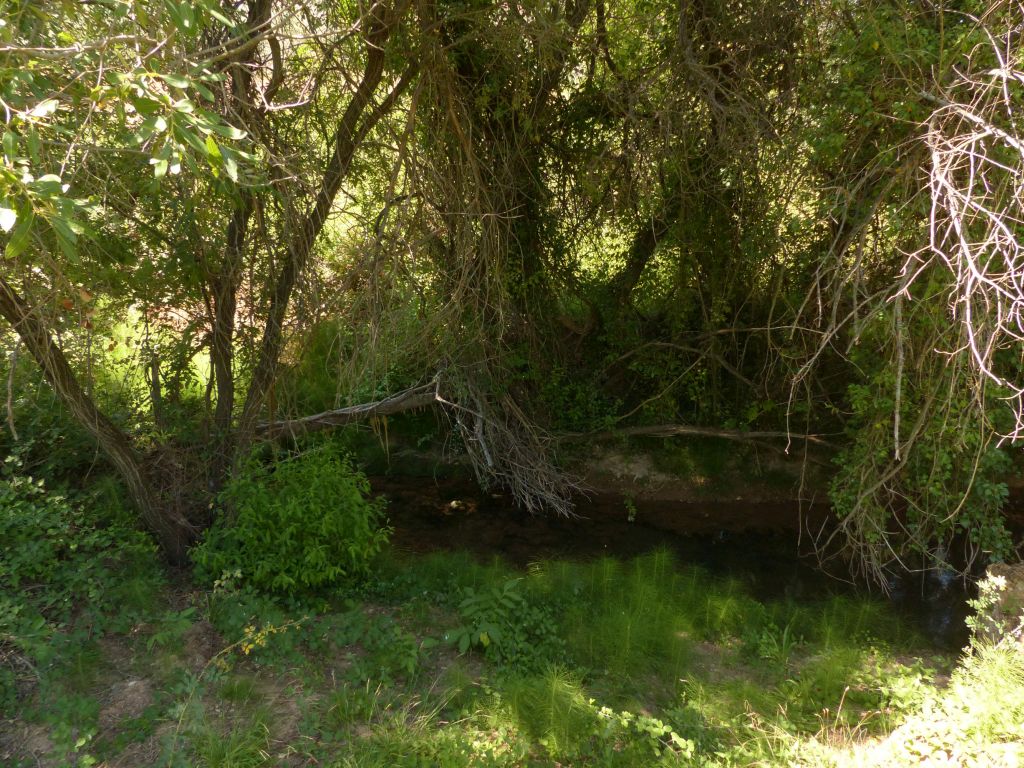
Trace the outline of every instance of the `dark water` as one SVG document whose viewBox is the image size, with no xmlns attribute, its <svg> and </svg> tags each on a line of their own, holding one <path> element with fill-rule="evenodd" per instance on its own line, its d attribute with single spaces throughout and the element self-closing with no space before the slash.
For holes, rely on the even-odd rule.
<svg viewBox="0 0 1024 768">
<path fill-rule="evenodd" d="M 674 552 L 680 562 L 697 565 L 717 576 L 739 580 L 753 597 L 763 601 L 779 599 L 814 600 L 837 594 L 867 594 L 868 589 L 823 573 L 811 551 L 807 526 L 809 519 L 816 526 L 826 510 L 799 510 L 794 503 L 636 503 L 632 521 L 629 507 L 622 498 L 600 497 L 580 501 L 578 520 L 526 515 L 502 495 L 484 493 L 472 483 L 416 478 L 373 478 L 374 489 L 389 499 L 388 513 L 394 530 L 391 543 L 400 550 L 422 553 L 440 550 L 466 550 L 487 559 L 497 556 L 516 566 L 547 558 L 584 560 L 604 556 L 630 558 L 664 547 Z M 905 577 L 893 582 L 887 600 L 938 649 L 954 651 L 966 645 L 967 590 L 961 580 L 930 575 Z"/>
</svg>

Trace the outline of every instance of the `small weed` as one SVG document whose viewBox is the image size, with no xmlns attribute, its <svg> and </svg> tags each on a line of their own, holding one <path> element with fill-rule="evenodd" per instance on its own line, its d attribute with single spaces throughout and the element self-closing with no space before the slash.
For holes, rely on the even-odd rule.
<svg viewBox="0 0 1024 768">
<path fill-rule="evenodd" d="M 325 725 L 333 729 L 346 728 L 358 723 L 370 723 L 391 707 L 391 700 L 383 683 L 378 683 L 376 687 L 372 687 L 370 681 L 366 681 L 363 686 L 353 685 L 345 685 L 329 694 L 327 698 L 323 721 Z"/>
<path fill-rule="evenodd" d="M 169 611 L 155 617 L 151 623 L 154 630 L 146 642 L 147 650 L 152 650 L 154 646 L 164 647 L 173 644 L 177 644 L 195 621 L 196 610 L 193 606 L 179 611 Z"/>
<path fill-rule="evenodd" d="M 247 675 L 232 675 L 221 681 L 218 690 L 219 697 L 227 702 L 238 705 L 247 705 L 259 698 L 257 680 Z"/>
<path fill-rule="evenodd" d="M 637 518 L 637 507 L 633 498 L 627 496 L 624 501 L 624 505 L 627 515 L 627 521 L 630 523 L 634 523 Z"/>
<path fill-rule="evenodd" d="M 781 629 L 773 623 L 768 623 L 754 636 L 752 645 L 757 657 L 774 667 L 781 669 L 786 669 L 793 653 L 798 647 L 804 644 L 803 638 L 796 636 L 790 623 Z"/>
</svg>

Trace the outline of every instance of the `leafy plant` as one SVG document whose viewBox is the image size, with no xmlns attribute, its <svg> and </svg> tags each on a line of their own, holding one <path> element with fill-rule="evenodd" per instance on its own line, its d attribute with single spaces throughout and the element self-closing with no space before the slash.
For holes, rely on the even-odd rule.
<svg viewBox="0 0 1024 768">
<path fill-rule="evenodd" d="M 971 632 L 971 644 L 976 647 L 988 643 L 998 643 L 1006 639 L 1019 638 L 1024 630 L 1024 615 L 1020 613 L 1021 606 L 1010 601 L 1009 606 L 1004 606 L 1005 594 L 1010 586 L 1005 575 L 990 572 L 977 584 L 978 594 L 976 598 L 967 601 L 974 613 L 966 618 L 966 623 Z M 1011 608 L 1007 613 L 1006 607 Z"/>
<path fill-rule="evenodd" d="M 771 664 L 783 668 L 787 666 L 794 650 L 803 643 L 803 639 L 795 635 L 791 624 L 787 624 L 781 628 L 773 623 L 768 623 L 757 633 L 754 648 L 758 657 Z"/>
<path fill-rule="evenodd" d="M 297 617 L 282 605 L 279 598 L 260 592 L 250 585 L 230 585 L 217 588 L 210 597 L 209 608 L 210 621 L 227 642 L 243 655 L 250 657 L 257 663 L 278 661 L 283 659 L 294 660 L 297 656 L 301 636 L 300 627 L 306 620 L 305 615 Z"/>
<path fill-rule="evenodd" d="M 414 678 L 420 666 L 424 652 L 438 644 L 435 639 L 427 637 L 419 641 L 416 636 L 405 630 L 391 616 L 370 614 L 359 608 L 343 614 L 327 618 L 325 622 L 333 645 L 337 647 L 360 645 L 366 654 L 349 654 L 353 663 L 350 672 L 351 679 L 364 683 L 369 680 L 390 682 L 399 677 Z"/>
<path fill-rule="evenodd" d="M 61 654 L 81 645 L 89 635 L 107 628 L 126 628 L 146 614 L 148 600 L 138 600 L 135 593 L 152 594 L 162 584 L 159 572 L 153 567 L 155 546 L 145 534 L 115 520 L 103 520 L 79 500 L 48 491 L 43 482 L 18 474 L 19 461 L 9 457 L 0 476 L 0 613 L 0 657 L 5 663 L 0 674 L 0 701 L 11 705 Z M 89 609 L 83 614 L 79 611 L 83 605 Z"/>
<path fill-rule="evenodd" d="M 633 498 L 627 496 L 625 499 L 624 504 L 627 515 L 627 520 L 630 524 L 636 521 L 636 519 L 638 510 L 635 502 Z"/>
<path fill-rule="evenodd" d="M 504 666 L 525 669 L 536 669 L 565 655 L 565 644 L 559 633 L 552 608 L 530 601 L 520 590 L 521 579 L 516 578 L 480 591 L 467 587 L 458 608 L 463 623 L 446 634 L 446 639 L 464 653 L 473 648 L 481 649 L 487 659 Z"/>
<path fill-rule="evenodd" d="M 973 395 L 955 366 L 935 363 L 919 371 L 899 371 L 898 364 L 879 361 L 875 352 L 861 351 L 854 358 L 872 373 L 866 382 L 849 385 L 847 393 L 852 414 L 846 424 L 851 442 L 835 459 L 838 469 L 828 492 L 840 522 L 835 537 L 846 547 L 854 566 L 876 582 L 884 582 L 890 572 L 907 566 L 948 568 L 957 564 L 949 562 L 948 554 L 958 539 L 965 541 L 968 566 L 976 558 L 997 561 L 1007 559 L 1013 547 L 1002 509 L 1009 495 L 1005 479 L 1011 467 L 1010 456 L 991 439 L 997 412 L 979 414 Z M 874 341 L 886 329 L 880 318 L 878 327 L 869 328 L 862 342 Z M 946 319 L 926 317 L 916 319 L 916 323 L 927 328 Z"/>
<path fill-rule="evenodd" d="M 49 619 L 58 622 L 69 620 L 75 605 L 84 602 L 103 613 L 114 607 L 118 600 L 117 584 L 140 572 L 155 579 L 155 574 L 147 564 L 151 562 L 156 549 L 146 535 L 118 523 L 98 520 L 88 514 L 83 503 L 60 494 L 49 492 L 42 481 L 16 474 L 9 465 L 7 477 L 0 477 L 0 539 L 5 543 L 0 555 L 0 590 L 11 595 L 18 594 Z"/>
<path fill-rule="evenodd" d="M 671 726 L 660 719 L 647 714 L 624 711 L 616 711 L 608 707 L 602 707 L 597 711 L 602 725 L 597 734 L 597 743 L 606 758 L 612 758 L 616 751 L 622 751 L 622 744 L 629 745 L 625 748 L 635 757 L 645 758 L 649 760 L 667 756 L 687 759 L 693 757 L 696 747 L 694 742 L 681 736 Z"/>
<path fill-rule="evenodd" d="M 162 615 L 157 617 L 154 622 L 155 626 L 153 633 L 146 642 L 147 650 L 151 650 L 155 646 L 163 646 L 180 641 L 185 632 L 194 624 L 196 610 L 193 606 L 179 611 L 169 611 Z"/>
<path fill-rule="evenodd" d="M 367 573 L 370 560 L 378 554 L 391 532 L 384 524 L 384 501 L 369 498 L 370 486 L 364 475 L 354 468 L 351 457 L 340 451 L 334 443 L 327 442 L 301 453 L 266 464 L 253 457 L 229 483 L 220 497 L 226 511 L 192 553 L 199 577 L 211 582 L 226 572 L 240 571 L 245 582 L 267 592 L 292 595 L 342 583 Z"/>
</svg>

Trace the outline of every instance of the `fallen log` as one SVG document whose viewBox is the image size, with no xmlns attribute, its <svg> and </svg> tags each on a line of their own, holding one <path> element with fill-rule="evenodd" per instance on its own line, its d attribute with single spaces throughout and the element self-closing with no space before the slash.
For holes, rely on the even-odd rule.
<svg viewBox="0 0 1024 768">
<path fill-rule="evenodd" d="M 439 400 L 436 380 L 432 382 L 407 389 L 377 401 L 331 410 L 299 418 L 259 423 L 255 429 L 258 436 L 268 439 L 277 439 L 287 436 L 292 437 L 328 429 L 340 427 L 374 418 L 392 415 L 433 405 Z"/>
</svg>

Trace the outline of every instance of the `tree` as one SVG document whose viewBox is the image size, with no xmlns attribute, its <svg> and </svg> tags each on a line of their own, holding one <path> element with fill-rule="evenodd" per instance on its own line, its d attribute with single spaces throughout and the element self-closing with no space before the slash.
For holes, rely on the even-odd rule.
<svg viewBox="0 0 1024 768">
<path fill-rule="evenodd" d="M 252 0 L 233 10 L 211 1 L 172 3 L 154 9 L 143 3 L 59 4 L 45 11 L 33 3 L 11 3 L 1 51 L 7 124 L 3 139 L 2 224 L 7 232 L 5 275 L 0 280 L 0 310 L 76 419 L 88 429 L 122 476 L 136 504 L 169 552 L 180 555 L 192 536 L 194 508 L 252 442 L 281 358 L 284 326 L 295 291 L 361 145 L 406 89 L 416 65 L 389 57 L 389 44 L 409 14 L 409 3 L 362 6 L 307 3 L 276 6 L 268 0 Z M 167 489 L 168 479 L 140 458 L 145 446 L 100 411 L 54 338 L 78 305 L 88 331 L 93 304 L 140 307 L 147 318 L 171 307 L 193 315 L 185 327 L 185 347 L 208 346 L 213 369 L 216 405 L 212 420 L 216 460 L 203 485 L 192 478 L 193 499 Z M 251 324 L 261 328 L 243 403 L 235 423 L 235 393 L 241 379 L 235 360 L 239 296 L 245 294 Z M 307 146 L 293 144 L 301 128 Z"/>
<path fill-rule="evenodd" d="M 799 433 L 805 446 L 841 445 L 832 493 L 842 554 L 879 582 L 890 568 L 944 562 L 953 544 L 965 543 L 966 558 L 1004 546 L 1005 457 L 995 446 L 994 396 L 1016 397 L 1019 211 L 1017 8 L 998 2 L 974 15 L 906 0 L 755 2 L 389 0 L 372 3 L 265 0 L 148 3 L 106 0 L 98 3 L 8 3 L 0 43 L 1 98 L 7 110 L 0 175 L 0 226 L 6 251 L 0 309 L 55 391 L 111 459 L 145 517 L 170 550 L 182 551 L 225 479 L 255 443 L 433 404 L 444 411 L 483 484 L 504 484 L 529 511 L 571 512 L 576 487 L 559 462 L 559 435 L 714 435 L 761 442 Z M 119 365 L 135 403 L 97 372 L 95 339 L 114 345 L 126 324 L 138 343 Z"/>
</svg>

